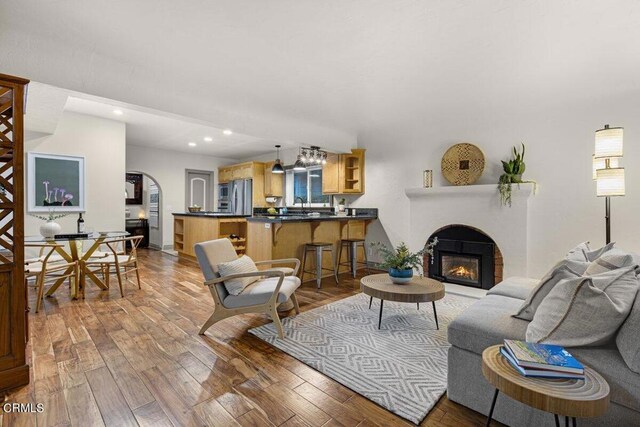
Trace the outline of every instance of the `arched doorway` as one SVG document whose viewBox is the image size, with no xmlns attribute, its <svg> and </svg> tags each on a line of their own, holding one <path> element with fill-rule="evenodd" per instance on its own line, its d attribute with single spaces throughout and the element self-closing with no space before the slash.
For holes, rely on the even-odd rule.
<svg viewBox="0 0 640 427">
<path fill-rule="evenodd" d="M 143 175 L 143 205 L 127 205 L 127 219 L 147 218 L 149 226 L 149 249 L 163 250 L 163 223 L 162 202 L 163 204 L 162 190 L 158 182 L 154 177 L 143 171 L 128 171 L 128 173 L 137 173 Z"/>
</svg>

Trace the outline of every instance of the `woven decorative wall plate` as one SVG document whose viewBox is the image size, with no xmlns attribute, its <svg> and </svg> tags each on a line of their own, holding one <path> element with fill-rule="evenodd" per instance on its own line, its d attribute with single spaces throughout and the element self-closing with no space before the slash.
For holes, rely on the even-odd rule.
<svg viewBox="0 0 640 427">
<path fill-rule="evenodd" d="M 468 185 L 472 184 L 478 180 L 483 172 L 485 164 L 485 159 L 481 150 L 475 145 L 468 143 L 461 143 L 451 146 L 445 153 L 442 159 L 441 165 L 442 173 L 446 180 L 455 185 Z"/>
</svg>

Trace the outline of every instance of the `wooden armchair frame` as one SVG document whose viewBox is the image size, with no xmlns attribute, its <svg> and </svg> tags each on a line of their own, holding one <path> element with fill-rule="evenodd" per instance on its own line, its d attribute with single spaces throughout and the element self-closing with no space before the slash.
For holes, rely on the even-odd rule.
<svg viewBox="0 0 640 427">
<path fill-rule="evenodd" d="M 295 258 L 285 258 L 287 259 L 269 260 L 259 261 L 255 262 L 255 266 L 265 265 L 269 265 L 273 266 L 281 264 L 295 264 L 295 266 L 292 276 L 297 276 L 301 263 L 299 259 Z"/>
<path fill-rule="evenodd" d="M 198 334 L 203 335 L 209 327 L 221 320 L 240 314 L 253 313 L 264 313 L 270 315 L 276 327 L 279 336 L 282 340 L 284 336 L 282 324 L 278 315 L 277 308 L 280 304 L 278 301 L 279 292 L 286 276 L 284 272 L 277 270 L 263 270 L 255 272 L 236 274 L 217 278 L 205 281 L 204 285 L 208 286 L 215 304 L 214 312 L 201 328 Z M 227 280 L 242 278 L 248 277 L 279 277 L 278 282 L 270 298 L 266 303 L 234 308 L 227 308 L 218 292 L 216 285 Z M 300 260 L 291 258 L 293 259 L 286 259 L 256 262 L 256 265 L 292 263 L 296 263 L 294 277 L 300 266 Z M 297 314 L 301 313 L 295 292 L 290 296 Z"/>
</svg>

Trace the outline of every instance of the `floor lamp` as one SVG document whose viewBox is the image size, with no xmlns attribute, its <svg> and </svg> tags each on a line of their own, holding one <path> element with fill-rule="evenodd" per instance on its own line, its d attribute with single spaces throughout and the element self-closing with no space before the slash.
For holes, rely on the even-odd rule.
<svg viewBox="0 0 640 427">
<path fill-rule="evenodd" d="M 605 211 L 606 243 L 611 243 L 610 216 L 611 197 L 620 196 L 625 196 L 625 183 L 624 168 L 620 166 L 620 160 L 623 155 L 623 127 L 618 127 L 612 128 L 606 124 L 603 129 L 600 129 L 595 132 L 595 153 L 593 156 L 593 178 L 596 182 L 596 192 L 598 197 L 605 197 Z"/>
</svg>

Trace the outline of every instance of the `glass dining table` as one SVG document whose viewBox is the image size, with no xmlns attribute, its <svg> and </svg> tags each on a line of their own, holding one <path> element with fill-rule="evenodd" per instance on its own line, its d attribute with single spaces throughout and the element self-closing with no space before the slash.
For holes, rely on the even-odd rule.
<svg viewBox="0 0 640 427">
<path fill-rule="evenodd" d="M 74 237 L 70 237 L 47 239 L 41 236 L 29 236 L 25 237 L 25 243 L 42 243 L 44 247 L 48 244 L 57 244 L 55 251 L 60 257 L 69 263 L 77 262 L 80 270 L 79 280 L 75 287 L 71 291 L 72 298 L 76 299 L 81 296 L 84 297 L 84 290 L 86 286 L 87 277 L 101 289 L 104 290 L 108 289 L 107 285 L 96 274 L 85 267 L 85 263 L 92 257 L 102 244 L 109 240 L 127 237 L 131 233 L 124 231 L 115 231 L 113 232 L 97 232 L 89 233 L 87 237 L 78 238 Z M 66 279 L 63 277 L 55 282 L 46 293 L 46 296 L 51 296 Z M 74 267 L 69 267 L 64 273 L 64 275 L 71 274 Z M 90 246 L 87 250 L 83 250 L 85 242 L 90 242 Z M 68 246 L 63 244 L 68 242 Z"/>
</svg>

